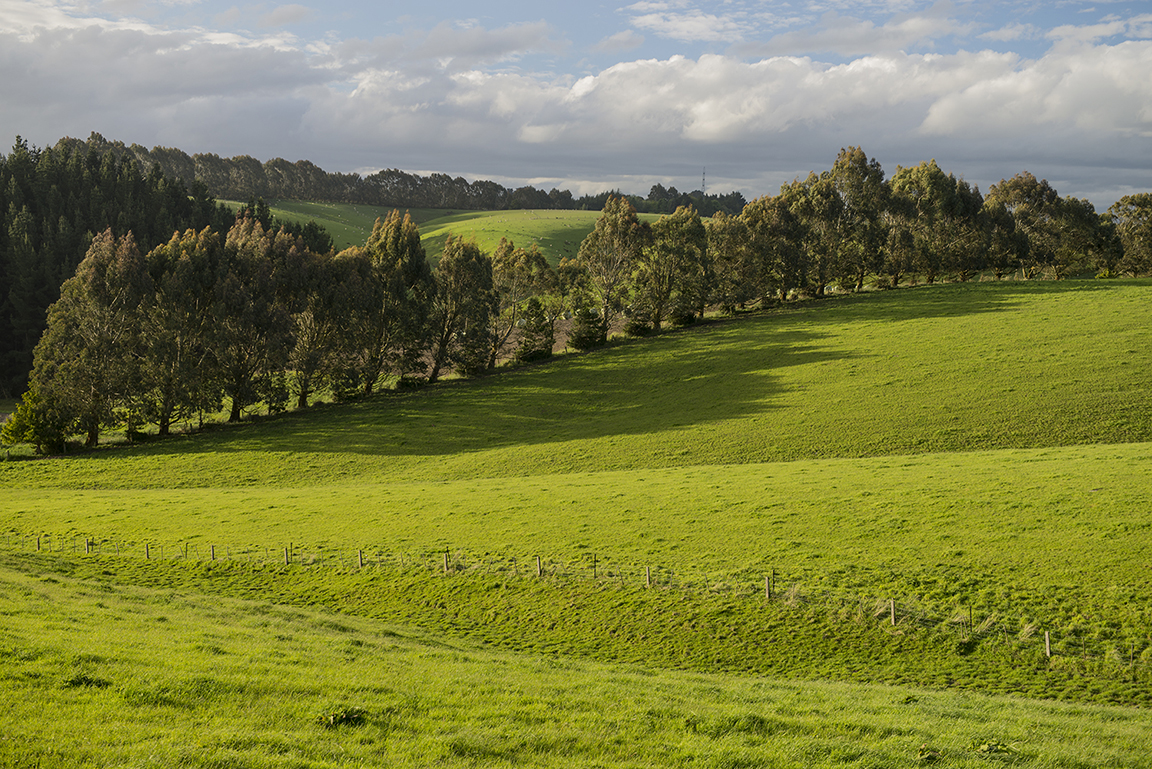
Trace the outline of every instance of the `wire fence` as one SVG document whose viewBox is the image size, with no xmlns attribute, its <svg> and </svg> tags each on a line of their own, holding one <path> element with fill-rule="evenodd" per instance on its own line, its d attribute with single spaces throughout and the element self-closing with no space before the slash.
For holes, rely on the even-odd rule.
<svg viewBox="0 0 1152 769">
<path fill-rule="evenodd" d="M 977 615 L 971 607 L 956 606 L 943 613 L 939 605 L 926 605 L 918 597 L 871 596 L 806 589 L 801 582 L 788 582 L 773 570 L 756 580 L 734 576 L 720 578 L 659 565 L 643 565 L 590 552 L 565 559 L 539 556 L 520 557 L 450 548 L 416 548 L 400 550 L 371 546 L 351 550 L 293 543 L 278 546 L 209 544 L 199 541 L 172 542 L 115 540 L 68 535 L 30 535 L 8 532 L 3 543 L 10 550 L 77 555 L 114 556 L 166 561 L 226 562 L 339 569 L 349 571 L 380 570 L 423 572 L 446 575 L 498 575 L 508 579 L 546 579 L 556 581 L 593 581 L 607 585 L 683 591 L 695 594 L 777 602 L 795 608 L 816 608 L 848 620 L 887 626 L 895 634 L 915 628 L 951 636 L 959 652 L 966 653 L 979 644 L 998 644 L 1015 651 L 1030 649 L 1040 651 L 1054 664 L 1078 663 L 1116 676 L 1148 676 L 1152 671 L 1152 630 L 1114 629 L 1117 637 L 1106 639 L 1086 637 L 1083 632 L 1063 632 L 1020 617 L 993 614 Z"/>
</svg>

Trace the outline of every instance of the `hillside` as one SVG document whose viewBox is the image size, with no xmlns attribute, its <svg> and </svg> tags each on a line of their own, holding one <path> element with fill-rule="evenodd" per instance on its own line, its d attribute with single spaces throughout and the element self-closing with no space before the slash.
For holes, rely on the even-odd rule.
<svg viewBox="0 0 1152 769">
<path fill-rule="evenodd" d="M 50 460 L 0 463 L 0 518 L 7 548 L 30 560 L 4 561 L 17 574 L 57 569 L 86 586 L 90 581 L 328 609 L 422 628 L 436 636 L 526 653 L 705 673 L 1014 693 L 1078 701 L 1150 705 L 1152 592 L 1139 554 L 1152 546 L 1152 495 L 1145 478 L 1152 451 L 1151 346 L 1145 325 L 1152 280 L 954 284 L 842 297 L 726 320 L 494 376 L 301 412 L 192 436 Z M 1105 760 L 1061 753 L 1056 726 L 1045 726 L 1024 766 L 1103 766 Z M 782 765 L 832 765 L 845 736 L 825 745 Z M 914 725 L 898 741 L 909 762 L 932 731 Z M 991 716 L 966 739 L 1013 731 Z M 857 756 L 890 766 L 895 746 Z M 938 696 L 902 689 L 887 702 Z M 767 600 L 764 579 L 775 573 L 774 595 Z M 443 708 L 454 696 L 428 693 Z M 86 538 L 100 555 L 83 556 Z M 539 555 L 545 579 L 534 578 Z"/>
<path fill-rule="evenodd" d="M 433 262 L 438 259 L 448 235 L 476 240 L 482 249 L 491 254 L 503 236 L 525 249 L 535 243 L 554 266 L 563 258 L 574 258 L 581 242 L 593 228 L 600 212 L 559 210 L 457 211 L 438 209 L 405 209 L 420 226 L 422 240 L 429 258 Z M 387 215 L 391 209 L 363 205 L 316 203 L 283 200 L 270 202 L 271 213 L 278 219 L 302 223 L 313 219 L 330 233 L 338 249 L 365 244 L 376 219 Z M 659 215 L 643 214 L 641 219 L 655 221 Z M 241 204 L 234 201 L 229 204 L 237 208 Z"/>
</svg>

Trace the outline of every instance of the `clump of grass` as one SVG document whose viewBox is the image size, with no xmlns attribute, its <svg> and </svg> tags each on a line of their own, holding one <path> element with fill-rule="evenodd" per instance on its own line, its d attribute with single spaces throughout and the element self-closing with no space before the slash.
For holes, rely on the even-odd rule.
<svg viewBox="0 0 1152 769">
<path fill-rule="evenodd" d="M 344 726 L 358 726 L 364 723 L 367 717 L 367 712 L 362 708 L 354 706 L 344 706 L 333 709 L 327 710 L 316 717 L 316 723 L 327 729 L 332 729 Z"/>
</svg>

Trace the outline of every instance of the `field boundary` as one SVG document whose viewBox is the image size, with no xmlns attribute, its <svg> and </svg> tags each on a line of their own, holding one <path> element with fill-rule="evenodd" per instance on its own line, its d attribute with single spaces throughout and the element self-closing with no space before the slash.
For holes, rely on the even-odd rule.
<svg viewBox="0 0 1152 769">
<path fill-rule="evenodd" d="M 499 577 L 506 580 L 546 580 L 554 583 L 593 582 L 612 588 L 678 591 L 694 595 L 769 602 L 798 609 L 813 609 L 853 622 L 882 627 L 897 638 L 910 628 L 936 633 L 948 639 L 962 655 L 984 642 L 1019 652 L 1033 650 L 1055 665 L 1061 659 L 1098 667 L 1112 676 L 1123 677 L 1152 674 L 1152 629 L 1142 634 L 1143 647 L 1118 638 L 1094 643 L 1023 617 L 994 614 L 975 615 L 972 608 L 957 604 L 948 612 L 924 605 L 918 598 L 882 591 L 869 595 L 807 589 L 802 582 L 788 580 L 774 569 L 758 578 L 735 574 L 720 578 L 656 565 L 644 565 L 591 553 L 577 558 L 559 558 L 536 555 L 525 557 L 447 548 L 395 550 L 369 545 L 353 551 L 301 545 L 237 545 L 196 542 L 129 541 L 77 536 L 6 533 L 2 544 L 11 551 L 148 560 L 330 569 L 345 572 L 415 572 L 456 577 Z"/>
</svg>

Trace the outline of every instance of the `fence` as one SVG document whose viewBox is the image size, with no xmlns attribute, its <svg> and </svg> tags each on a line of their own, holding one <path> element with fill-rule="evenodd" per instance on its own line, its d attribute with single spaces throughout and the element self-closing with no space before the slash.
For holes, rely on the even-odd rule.
<svg viewBox="0 0 1152 769">
<path fill-rule="evenodd" d="M 1042 648 L 1048 660 L 1057 657 L 1104 665 L 1117 673 L 1134 675 L 1152 671 L 1152 631 L 1145 632 L 1138 642 L 1129 638 L 1099 642 L 1042 628 L 1038 623 L 992 615 L 977 618 L 971 607 L 956 607 L 946 615 L 921 605 L 917 599 L 839 594 L 828 590 L 808 591 L 798 582 L 787 583 L 774 569 L 755 581 L 739 577 L 711 578 L 701 573 L 691 574 L 660 565 L 639 565 L 590 553 L 575 558 L 517 557 L 447 548 L 396 551 L 378 547 L 342 550 L 292 543 L 277 546 L 229 545 L 189 542 L 166 545 L 158 542 L 129 542 L 78 536 L 26 535 L 9 532 L 3 542 L 8 549 L 57 553 L 134 557 L 145 559 L 238 562 L 356 570 L 376 569 L 417 570 L 448 575 L 495 574 L 514 579 L 587 580 L 630 586 L 779 602 L 788 606 L 816 605 L 840 614 L 900 628 L 912 627 L 953 634 L 960 645 L 997 641 L 1007 646 Z"/>
</svg>

